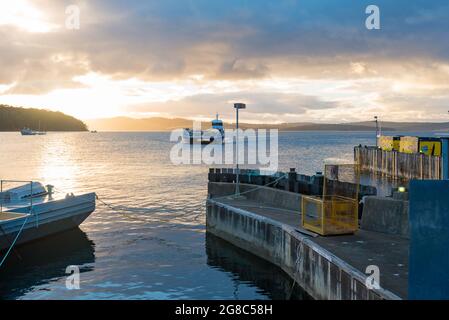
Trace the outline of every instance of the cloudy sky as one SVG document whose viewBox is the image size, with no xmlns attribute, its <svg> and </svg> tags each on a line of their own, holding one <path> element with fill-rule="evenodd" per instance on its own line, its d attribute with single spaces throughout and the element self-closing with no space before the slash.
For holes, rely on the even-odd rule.
<svg viewBox="0 0 449 320">
<path fill-rule="evenodd" d="M 85 119 L 123 115 L 134 117 L 164 116 L 209 119 L 218 111 L 225 120 L 233 117 L 232 102 L 241 101 L 249 104 L 243 119 L 253 122 L 343 122 L 372 119 L 375 114 L 383 119 L 403 121 L 449 121 L 449 2 L 445 0 L 245 0 L 95 0 L 85 1 L 69 0 L 0 0 L 0 104 L 44 108 L 61 111 Z M 374 3 L 380 8 L 381 30 L 369 30 L 365 27 L 366 7 Z M 72 11 L 66 12 L 68 5 L 76 5 L 80 11 L 80 30 L 65 27 Z"/>
</svg>

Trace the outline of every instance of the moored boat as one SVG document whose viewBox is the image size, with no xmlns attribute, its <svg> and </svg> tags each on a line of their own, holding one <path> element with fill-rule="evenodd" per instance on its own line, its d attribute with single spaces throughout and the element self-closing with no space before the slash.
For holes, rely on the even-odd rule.
<svg viewBox="0 0 449 320">
<path fill-rule="evenodd" d="M 43 238 L 50 235 L 76 228 L 95 210 L 96 197 L 96 193 L 89 193 L 77 196 L 70 194 L 59 197 L 55 197 L 52 192 L 52 186 L 44 186 L 40 183 L 36 182 L 30 182 L 19 187 L 0 192 L 0 251 L 9 249 L 12 245 L 18 245 Z M 5 182 L 12 182 L 1 180 L 2 187 Z"/>
<path fill-rule="evenodd" d="M 47 133 L 43 131 L 36 131 L 29 128 L 24 128 L 21 130 L 21 134 L 25 136 L 36 135 L 44 135 Z"/>
</svg>

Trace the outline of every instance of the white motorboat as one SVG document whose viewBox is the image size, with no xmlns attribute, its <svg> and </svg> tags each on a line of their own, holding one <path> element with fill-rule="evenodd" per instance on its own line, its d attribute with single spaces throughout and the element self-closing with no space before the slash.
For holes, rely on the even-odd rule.
<svg viewBox="0 0 449 320">
<path fill-rule="evenodd" d="M 62 195 L 59 197 L 53 195 L 52 186 L 44 186 L 38 182 L 29 182 L 18 187 L 3 191 L 3 186 L 9 183 L 22 183 L 19 181 L 11 181 L 1 180 L 0 203 L 0 251 L 8 249 L 14 244 L 17 245 L 36 240 L 61 232 L 76 228 L 95 210 L 96 198 L 96 193 L 89 193 L 77 196 L 72 194 Z"/>
</svg>

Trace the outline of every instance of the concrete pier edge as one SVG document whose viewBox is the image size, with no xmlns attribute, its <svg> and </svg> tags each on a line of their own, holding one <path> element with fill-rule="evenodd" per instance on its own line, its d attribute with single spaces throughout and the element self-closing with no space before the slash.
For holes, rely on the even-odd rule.
<svg viewBox="0 0 449 320">
<path fill-rule="evenodd" d="M 283 223 L 245 210 L 240 208 L 236 208 L 212 199 L 207 199 L 206 222 L 208 231 L 239 247 L 252 253 L 274 264 L 280 268 L 285 272 L 300 286 L 315 299 L 347 299 L 351 300 L 362 299 L 402 300 L 399 296 L 383 288 L 377 289 L 368 289 L 365 285 L 367 275 L 356 269 L 346 262 L 322 247 L 306 236 L 302 234 L 293 227 Z M 258 238 L 247 233 L 244 236 L 254 238 L 252 242 L 236 236 L 239 230 L 228 231 L 226 224 L 231 224 L 233 219 L 229 219 L 224 223 L 215 223 L 221 207 L 231 214 L 248 219 L 252 219 L 257 223 L 264 223 L 271 227 L 278 228 L 283 234 L 284 239 L 286 234 L 300 244 L 308 248 L 310 255 L 310 249 L 318 255 L 320 261 L 323 259 L 327 262 L 327 270 L 320 274 L 321 270 L 305 270 L 306 266 L 302 266 L 302 273 L 297 272 L 298 270 L 297 261 L 298 257 L 294 257 L 295 262 L 292 266 L 292 258 L 288 256 L 291 252 L 290 240 L 287 248 L 284 240 L 281 246 L 283 251 L 281 255 L 271 254 L 270 251 L 276 251 L 275 245 L 263 251 L 256 243 L 262 241 L 266 244 L 270 242 L 266 239 Z M 345 288 L 343 284 L 342 275 L 344 271 L 350 278 L 349 288 Z M 305 280 L 308 277 L 317 277 L 312 280 L 309 279 L 311 283 L 318 282 L 326 285 L 320 289 L 318 285 L 313 286 Z M 337 275 L 335 279 L 332 279 L 332 265 L 337 268 Z M 323 267 L 319 261 L 315 261 L 315 268 Z M 303 274 L 308 271 L 311 273 L 315 272 L 317 274 Z M 333 293 L 331 286 L 336 285 Z M 301 256 L 300 263 L 304 260 Z M 286 252 L 288 249 L 290 253 Z"/>
</svg>

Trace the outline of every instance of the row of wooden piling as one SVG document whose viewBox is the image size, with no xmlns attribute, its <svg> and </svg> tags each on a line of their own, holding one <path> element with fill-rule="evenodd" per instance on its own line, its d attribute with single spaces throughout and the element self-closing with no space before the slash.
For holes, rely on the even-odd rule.
<svg viewBox="0 0 449 320">
<path fill-rule="evenodd" d="M 368 171 L 373 173 L 401 179 L 422 179 L 441 180 L 441 156 L 432 156 L 419 153 L 408 154 L 395 151 L 385 151 L 375 147 L 358 146 L 354 148 L 354 161 L 359 164 L 362 171 Z"/>
</svg>

